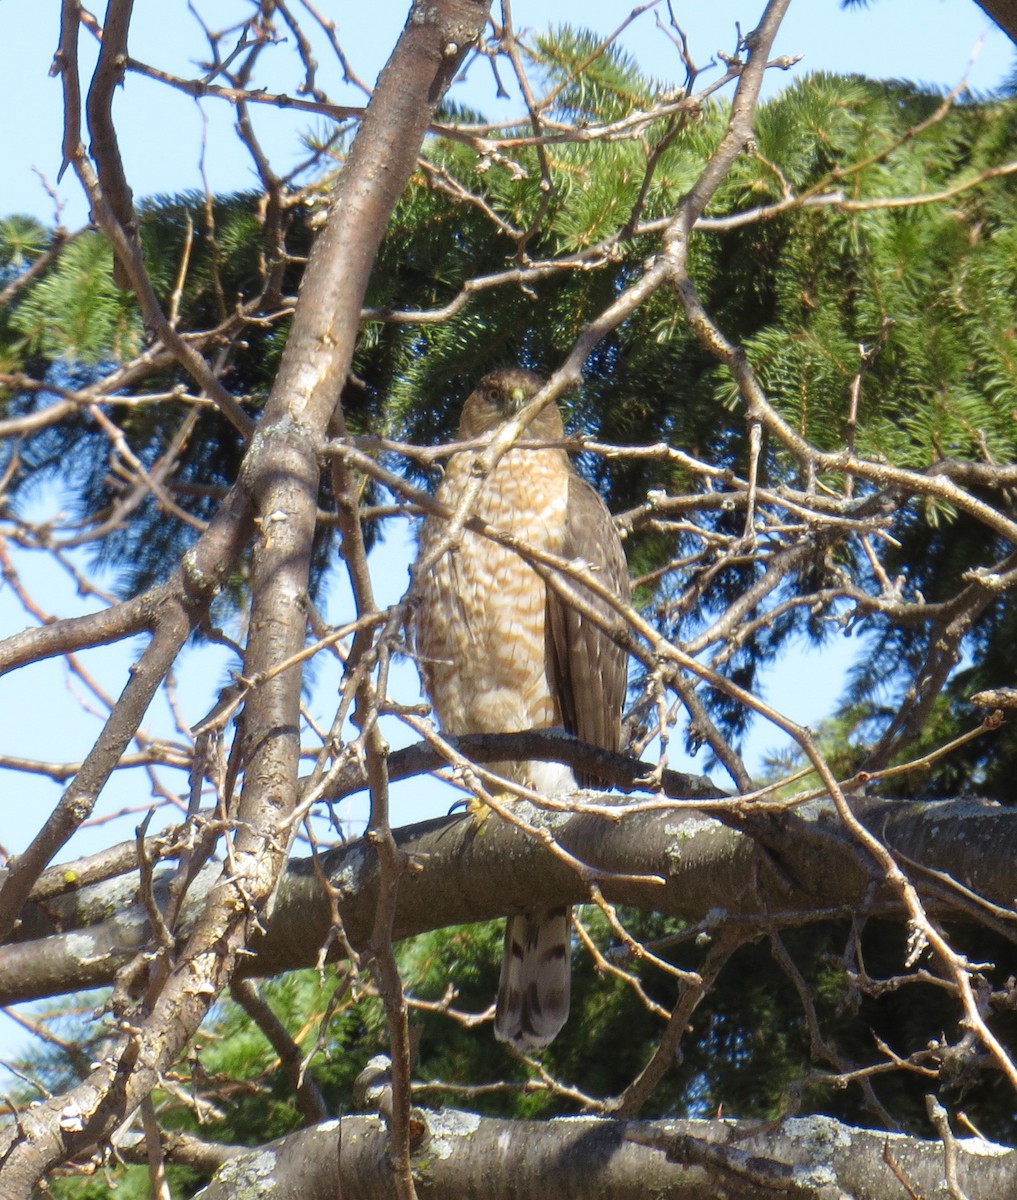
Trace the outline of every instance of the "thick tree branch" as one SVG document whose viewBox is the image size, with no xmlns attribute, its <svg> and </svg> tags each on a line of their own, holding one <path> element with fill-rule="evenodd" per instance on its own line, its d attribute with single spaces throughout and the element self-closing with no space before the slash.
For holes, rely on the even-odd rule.
<svg viewBox="0 0 1017 1200">
<path fill-rule="evenodd" d="M 599 887 L 608 901 L 661 913 L 714 930 L 754 922 L 761 928 L 870 910 L 899 921 L 907 915 L 893 889 L 860 862 L 857 850 L 830 805 L 814 802 L 798 812 L 755 816 L 752 837 L 684 805 L 627 813 L 623 802 L 612 819 L 603 803 L 594 814 L 539 811 L 516 805 L 576 858 L 605 876 Z M 394 831 L 398 852 L 415 867 L 402 877 L 393 912 L 392 933 L 396 940 L 435 929 L 495 918 L 530 907 L 589 901 L 589 889 L 574 869 L 521 829 L 491 816 L 480 837 L 471 817 L 454 816 Z M 1017 811 L 981 801 L 921 803 L 855 802 L 863 821 L 906 863 L 931 912 L 963 921 L 987 920 L 1013 932 L 1011 863 L 1017 854 Z M 151 940 L 143 907 L 135 903 L 137 879 L 127 874 L 113 883 L 96 885 L 27 910 L 21 941 L 0 948 L 0 1003 L 16 1002 L 109 983 L 120 964 Z M 256 957 L 244 963 L 244 974 L 266 975 L 313 964 L 329 939 L 333 914 L 310 859 L 289 862 L 266 933 L 255 944 Z M 379 900 L 380 874 L 376 850 L 363 838 L 333 849 L 319 860 L 337 893 L 344 930 L 354 948 L 369 944 Z M 219 872 L 213 864 L 204 870 L 190 891 L 182 925 L 187 932 Z M 167 866 L 156 872 L 156 899 L 174 871 Z"/>
<path fill-rule="evenodd" d="M 624 1122 L 590 1118 L 544 1121 L 506 1121 L 448 1109 L 419 1113 L 427 1130 L 413 1160 L 425 1195 L 457 1200 L 483 1195 L 486 1200 L 572 1200 L 595 1195 L 601 1200 L 654 1200 L 661 1195 L 689 1200 L 772 1200 L 777 1196 L 808 1200 L 832 1200 L 837 1196 L 878 1196 L 882 1200 L 898 1200 L 943 1194 L 945 1181 L 942 1143 L 849 1127 L 823 1116 L 787 1120 L 776 1125 L 731 1121 L 682 1121 Z M 225 1164 L 200 1200 L 230 1200 L 254 1187 L 264 1200 L 333 1200 L 338 1188 L 344 1200 L 378 1200 L 391 1194 L 387 1129 L 377 1117 L 349 1117 L 288 1136 Z M 970 1200 L 1009 1200 L 1014 1194 L 1017 1152 L 973 1138 L 957 1142 L 957 1177 Z"/>
<path fill-rule="evenodd" d="M 1017 0 L 975 0 L 990 18 L 1017 44 Z"/>
</svg>

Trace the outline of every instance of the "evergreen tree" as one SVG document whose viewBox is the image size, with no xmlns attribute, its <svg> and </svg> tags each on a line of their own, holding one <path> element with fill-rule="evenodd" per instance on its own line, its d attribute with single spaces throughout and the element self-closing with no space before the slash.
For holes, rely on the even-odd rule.
<svg viewBox="0 0 1017 1200">
<path fill-rule="evenodd" d="M 754 140 L 718 185 L 690 247 L 689 276 L 719 331 L 743 350 L 776 413 L 815 453 L 809 460 L 744 412 L 744 387 L 662 288 L 599 341 L 567 406 L 578 466 L 621 516 L 642 619 L 741 689 L 756 689 L 794 640 L 856 628 L 866 640 L 841 711 L 821 735 L 827 759 L 843 778 L 933 753 L 971 724 L 970 693 L 1012 683 L 1017 656 L 1009 591 L 979 581 L 1014 568 L 1002 522 L 1013 518 L 1013 478 L 994 469 L 1017 459 L 1012 145 L 1017 101 L 987 98 L 957 103 L 906 83 L 812 75 L 758 108 Z M 501 149 L 477 153 L 478 115 L 447 105 L 380 243 L 342 406 L 346 433 L 379 469 L 358 479 L 369 542 L 383 536 L 389 484 L 433 485 L 434 458 L 411 451 L 453 440 L 459 400 L 484 371 L 515 362 L 551 374 L 592 319 L 642 277 L 666 224 L 725 137 L 732 112 L 723 101 L 660 106 L 662 88 L 632 58 L 588 32 L 562 27 L 537 38 L 527 63 L 553 96 L 540 119 L 573 132 L 632 123 L 639 137 L 532 140 L 530 125 L 505 132 Z M 120 594 L 132 597 L 175 573 L 249 462 L 246 438 L 209 402 L 197 403 L 184 368 L 150 337 L 136 296 L 115 286 L 111 244 L 95 229 L 71 236 L 16 216 L 0 223 L 0 430 L 0 478 L 15 517 L 44 486 L 58 486 L 96 565 L 116 568 Z M 799 1110 L 927 1134 L 929 1077 L 989 1136 L 1013 1139 L 1014 1094 L 945 1033 L 958 1023 L 957 987 L 940 977 L 901 974 L 911 949 L 901 924 L 831 913 L 749 933 L 693 1012 L 682 1056 L 642 1109 L 645 1116 L 714 1115 L 778 1118 Z M 466 1101 L 476 1114 L 535 1118 L 611 1104 L 641 1071 L 693 972 L 704 971 L 715 930 L 631 908 L 618 914 L 631 938 L 658 956 L 615 964 L 617 928 L 592 904 L 581 915 L 596 954 L 576 962 L 574 1018 L 535 1071 L 472 1028 L 494 994 L 499 926 L 483 925 L 409 938 L 393 951 L 411 1011 L 420 1099 Z M 326 170 L 312 186 L 272 195 L 162 196 L 139 208 L 140 244 L 157 299 L 255 421 L 270 406 L 321 198 L 334 181 Z M 274 1049 L 242 1005 L 223 999 L 154 1099 L 162 1128 L 255 1147 L 305 1124 Z M 335 966 L 281 974 L 262 986 L 329 1111 L 347 1111 L 367 1060 L 388 1046 L 393 1016 L 379 978 Z M 1011 729 L 990 743 L 970 741 L 932 774 L 889 777 L 882 795 L 1014 797 Z M 992 1027 L 1003 1046 L 1013 1046 L 1006 919 L 996 913 L 989 929 L 949 929 L 1002 1014 Z M 735 690 L 691 688 L 689 744 L 709 744 L 711 768 L 739 746 L 751 714 Z M 114 1030 L 79 1013 L 66 1027 L 81 1052 L 26 1061 L 24 1069 L 54 1093 L 86 1080 Z M 633 684 L 632 749 L 665 731 L 659 657 L 646 650 Z M 338 554 L 357 555 L 341 517 L 319 522 L 313 549 L 311 600 L 321 597 Z M 216 613 L 226 624 L 249 615 L 251 556 L 232 566 Z M 874 1045 L 912 1068 L 842 1084 L 875 1057 Z M 354 641 L 345 662 L 351 678 L 391 654 Z M 52 1181 L 55 1195 L 105 1195 L 106 1179 Z M 330 513 L 350 497 L 323 471 L 318 509 Z M 920 484 L 935 477 L 963 479 L 971 504 Z M 123 1197 L 147 1194 L 147 1173 L 114 1172 Z M 355 687 L 343 701 L 367 727 L 371 705 Z M 601 453 L 593 444 L 669 447 L 650 454 Z M 174 1167 L 181 1195 L 199 1186 L 200 1171 Z M 805 753 L 773 765 L 775 781 L 806 763 Z M 122 979 L 113 1006 L 145 1005 Z M 254 690 L 274 674 L 264 669 L 241 683 Z"/>
</svg>

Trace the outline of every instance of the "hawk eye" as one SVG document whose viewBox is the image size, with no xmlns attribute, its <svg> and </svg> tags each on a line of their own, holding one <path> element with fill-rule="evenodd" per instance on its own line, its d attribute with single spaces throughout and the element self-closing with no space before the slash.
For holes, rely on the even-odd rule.
<svg viewBox="0 0 1017 1200">
<path fill-rule="evenodd" d="M 499 406 L 501 401 L 501 395 L 500 390 L 496 385 L 492 385 L 487 390 L 486 397 L 489 403 L 493 406 Z"/>
</svg>

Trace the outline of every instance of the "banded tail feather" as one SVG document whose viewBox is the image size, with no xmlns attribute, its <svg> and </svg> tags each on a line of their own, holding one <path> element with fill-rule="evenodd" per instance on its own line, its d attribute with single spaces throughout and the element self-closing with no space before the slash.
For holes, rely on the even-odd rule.
<svg viewBox="0 0 1017 1200">
<path fill-rule="evenodd" d="M 551 1042 L 566 1022 L 569 1014 L 571 972 L 570 961 L 571 927 L 570 909 L 565 907 L 535 909 L 507 919 L 505 940 L 494 1027 L 496 1037 L 525 1053 L 542 1049 Z"/>
</svg>

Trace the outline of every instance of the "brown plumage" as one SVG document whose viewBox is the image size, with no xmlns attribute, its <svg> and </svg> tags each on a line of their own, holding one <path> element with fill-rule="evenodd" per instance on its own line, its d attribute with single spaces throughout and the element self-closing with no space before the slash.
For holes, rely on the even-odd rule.
<svg viewBox="0 0 1017 1200">
<path fill-rule="evenodd" d="M 626 682 L 626 656 L 604 632 L 556 594 L 519 554 L 467 530 L 459 547 L 443 557 L 420 583 L 421 595 L 416 624 L 416 643 L 425 686 L 443 730 L 451 734 L 563 727 L 587 743 L 618 750 Z M 496 528 L 512 534 L 533 547 L 592 565 L 603 585 L 627 603 L 629 588 L 624 552 L 610 514 L 594 489 L 577 476 L 562 449 L 512 449 L 503 455 L 481 492 L 473 513 Z M 530 910 L 508 920 L 495 1023 L 496 1036 L 524 1050 L 542 1048 L 555 1036 L 569 1016 L 571 926 L 567 907 Z M 484 377 L 464 405 L 458 434 L 464 441 L 491 431 L 518 413 L 544 383 L 539 376 L 524 370 L 501 370 Z M 563 765 L 533 761 L 491 764 L 492 770 L 550 795 L 574 791 L 577 778 Z M 437 496 L 452 508 L 470 477 L 470 456 L 453 455 Z M 558 407 L 549 404 L 526 428 L 524 439 L 552 439 L 564 436 Z M 428 517 L 421 534 L 422 556 L 442 533 L 443 521 Z M 606 604 L 571 580 L 571 588 L 594 609 L 607 612 Z"/>
</svg>

